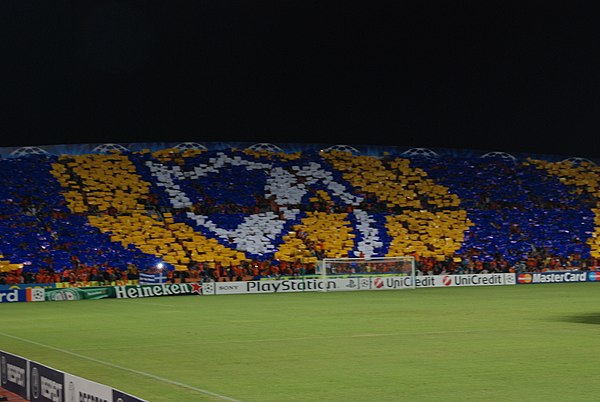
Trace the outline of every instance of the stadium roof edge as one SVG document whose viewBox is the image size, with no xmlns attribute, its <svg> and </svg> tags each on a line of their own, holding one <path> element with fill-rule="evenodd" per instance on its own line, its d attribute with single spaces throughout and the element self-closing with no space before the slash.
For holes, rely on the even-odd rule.
<svg viewBox="0 0 600 402">
<path fill-rule="evenodd" d="M 22 157 L 30 155 L 78 155 L 104 153 L 115 151 L 139 152 L 143 150 L 157 151 L 171 148 L 184 149 L 220 150 L 231 149 L 253 149 L 270 150 L 287 153 L 302 152 L 319 152 L 324 149 L 333 150 L 346 150 L 356 154 L 383 157 L 387 155 L 393 155 L 407 157 L 453 157 L 462 158 L 501 157 L 505 159 L 524 160 L 528 158 L 555 161 L 562 161 L 567 160 L 576 162 L 587 161 L 600 165 L 600 159 L 584 158 L 577 156 L 506 152 L 499 150 L 458 149 L 452 148 L 429 148 L 414 146 L 402 146 L 351 144 L 295 143 L 225 142 L 199 142 L 160 142 L 138 143 L 107 143 L 46 145 L 14 147 L 0 147 L 0 157 L 5 159 Z"/>
</svg>

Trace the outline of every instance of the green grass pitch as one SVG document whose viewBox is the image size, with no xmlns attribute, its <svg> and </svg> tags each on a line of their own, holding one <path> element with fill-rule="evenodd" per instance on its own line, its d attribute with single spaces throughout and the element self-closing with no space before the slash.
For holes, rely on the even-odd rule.
<svg viewBox="0 0 600 402">
<path fill-rule="evenodd" d="M 68 302 L 0 304 L 0 349 L 122 390 L 154 402 L 173 401 L 488 401 L 600 401 L 600 283 L 520 286 L 449 288 L 387 291 L 240 295 L 201 297 L 186 296 L 124 300 L 111 299 Z"/>
</svg>

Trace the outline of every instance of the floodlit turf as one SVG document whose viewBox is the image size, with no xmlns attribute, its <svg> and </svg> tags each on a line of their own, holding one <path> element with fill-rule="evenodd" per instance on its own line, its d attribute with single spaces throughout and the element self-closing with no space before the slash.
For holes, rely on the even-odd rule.
<svg viewBox="0 0 600 402">
<path fill-rule="evenodd" d="M 151 401 L 455 401 L 598 401 L 600 394 L 600 283 L 425 289 L 398 291 L 276 294 L 200 297 L 184 296 L 146 299 L 0 304 L 0 349 L 112 386 Z"/>
</svg>

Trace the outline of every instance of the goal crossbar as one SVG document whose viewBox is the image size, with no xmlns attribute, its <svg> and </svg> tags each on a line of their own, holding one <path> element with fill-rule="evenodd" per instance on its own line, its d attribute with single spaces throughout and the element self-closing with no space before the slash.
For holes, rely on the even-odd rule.
<svg viewBox="0 0 600 402">
<path fill-rule="evenodd" d="M 360 258 L 346 257 L 348 258 L 324 258 L 319 265 L 319 273 L 321 278 L 342 277 L 354 277 L 358 278 L 362 277 L 366 278 L 373 277 L 411 277 L 410 281 L 403 281 L 410 285 L 405 287 L 415 289 L 415 258 L 411 256 L 402 256 L 400 257 L 382 257 Z"/>
</svg>

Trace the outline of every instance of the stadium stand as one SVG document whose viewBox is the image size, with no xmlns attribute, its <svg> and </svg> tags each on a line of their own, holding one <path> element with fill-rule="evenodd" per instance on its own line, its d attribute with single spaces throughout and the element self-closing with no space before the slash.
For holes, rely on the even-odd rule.
<svg viewBox="0 0 600 402">
<path fill-rule="evenodd" d="M 312 274 L 321 258 L 398 256 L 415 255 L 419 273 L 464 272 L 504 272 L 524 270 L 596 269 L 600 255 L 599 222 L 600 168 L 588 160 L 554 161 L 530 158 L 518 159 L 502 153 L 489 153 L 483 157 L 444 155 L 421 149 L 395 154 L 361 155 L 351 147 L 286 153 L 279 148 L 260 147 L 211 149 L 190 145 L 153 151 L 144 149 L 134 152 L 118 146 L 82 154 L 18 153 L 0 161 L 0 283 L 36 283 L 53 282 L 84 283 L 136 280 L 140 272 L 166 271 L 169 281 L 230 280 Z"/>
</svg>

